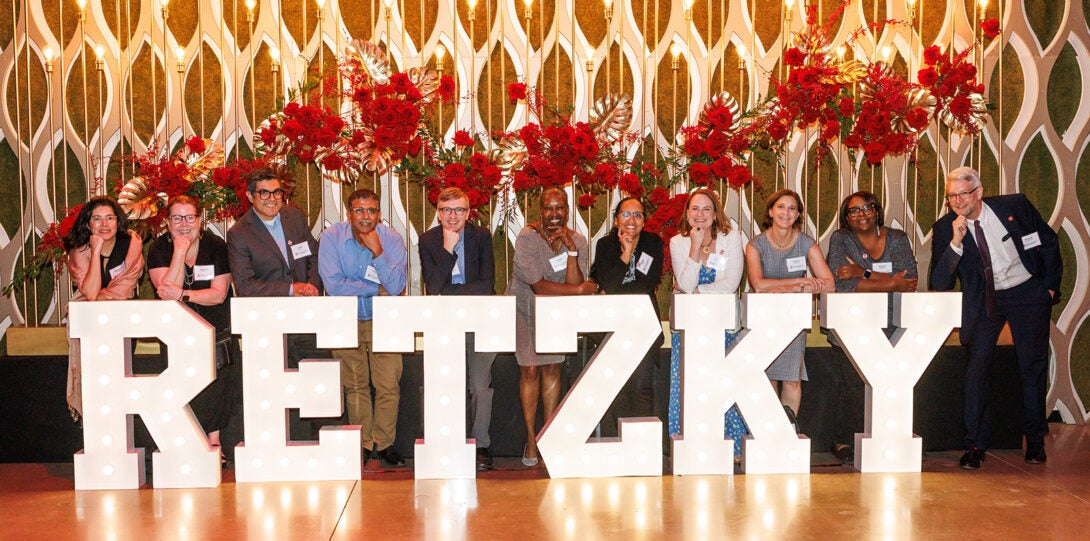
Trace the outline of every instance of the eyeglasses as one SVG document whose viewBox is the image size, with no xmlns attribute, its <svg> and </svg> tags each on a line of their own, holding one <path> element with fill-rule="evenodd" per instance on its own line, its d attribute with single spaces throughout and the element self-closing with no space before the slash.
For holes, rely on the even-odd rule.
<svg viewBox="0 0 1090 541">
<path fill-rule="evenodd" d="M 868 204 L 858 207 L 849 207 L 847 210 L 847 214 L 850 216 L 857 216 L 861 214 L 872 214 L 876 209 L 875 204 Z"/>
<path fill-rule="evenodd" d="M 971 190 L 963 192 L 951 194 L 946 194 L 945 199 L 949 202 L 960 201 L 966 198 L 971 194 L 977 190 L 981 188 L 981 186 L 977 186 Z"/>
<path fill-rule="evenodd" d="M 252 191 L 250 193 L 257 195 L 259 199 L 263 200 L 267 200 L 272 197 L 279 199 L 283 196 L 284 192 L 283 190 L 279 188 L 271 191 L 263 189 Z"/>
<path fill-rule="evenodd" d="M 618 214 L 619 217 L 627 219 L 630 218 L 642 219 L 644 216 L 644 212 L 640 211 L 630 211 L 624 210 L 626 211 L 620 211 Z"/>
<path fill-rule="evenodd" d="M 117 221 L 117 216 L 110 214 L 112 215 L 92 215 L 90 219 L 93 223 L 108 222 L 113 222 Z"/>
<path fill-rule="evenodd" d="M 370 215 L 375 215 L 379 213 L 380 209 L 376 207 L 354 207 L 349 210 L 356 215 L 361 215 L 365 214 Z"/>
<path fill-rule="evenodd" d="M 443 208 L 438 208 L 438 211 L 441 215 L 449 217 L 452 214 L 459 216 L 463 216 L 468 212 L 469 208 L 459 207 L 445 207 Z"/>
<path fill-rule="evenodd" d="M 173 225 L 181 225 L 183 222 L 187 224 L 193 224 L 197 222 L 199 217 L 198 215 L 171 215 L 167 217 Z"/>
</svg>

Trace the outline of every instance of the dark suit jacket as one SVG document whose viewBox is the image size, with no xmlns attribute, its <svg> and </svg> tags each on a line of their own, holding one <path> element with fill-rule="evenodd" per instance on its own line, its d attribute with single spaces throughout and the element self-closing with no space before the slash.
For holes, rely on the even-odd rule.
<svg viewBox="0 0 1090 541">
<path fill-rule="evenodd" d="M 443 246 L 443 234 L 441 226 L 435 226 L 420 236 L 419 251 L 423 278 L 429 295 L 494 295 L 495 267 L 491 233 L 486 229 L 468 222 L 463 230 L 465 284 L 451 284 L 451 274 L 457 259 L 455 255 L 445 250 Z"/>
<path fill-rule="evenodd" d="M 280 210 L 280 217 L 289 254 L 292 258 L 291 246 L 306 242 L 310 247 L 310 255 L 287 263 L 267 227 L 252 210 L 244 214 L 227 233 L 229 264 L 236 291 L 239 296 L 288 296 L 293 282 L 310 283 L 321 290 L 321 283 L 318 271 L 318 244 L 311 233 L 308 221 L 303 213 L 297 208 L 286 205 Z"/>
<path fill-rule="evenodd" d="M 1009 234 L 1014 243 L 1022 263 L 1040 288 L 1036 292 L 1045 291 L 1041 302 L 1048 302 L 1047 289 L 1055 292 L 1052 303 L 1059 302 L 1060 296 L 1059 287 L 1063 269 L 1056 234 L 1024 195 L 1020 194 L 984 197 L 982 201 L 993 210 Z M 982 260 L 977 246 L 972 235 L 967 233 L 963 240 L 963 255 L 959 255 L 950 248 L 952 237 L 952 224 L 958 215 L 952 212 L 939 219 L 933 227 L 931 266 L 929 274 L 930 289 L 941 291 L 952 290 L 959 279 L 963 293 L 961 337 L 963 344 L 967 344 L 978 320 L 984 316 L 986 279 Z M 1023 236 L 1038 232 L 1040 245 L 1027 250 L 1023 246 Z M 1039 299 L 1024 299 L 1027 303 L 1037 302 Z"/>
</svg>

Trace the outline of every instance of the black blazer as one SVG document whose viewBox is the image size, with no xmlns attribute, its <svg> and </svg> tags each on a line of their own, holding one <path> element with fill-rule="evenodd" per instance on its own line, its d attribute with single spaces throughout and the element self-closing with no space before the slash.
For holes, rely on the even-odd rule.
<svg viewBox="0 0 1090 541">
<path fill-rule="evenodd" d="M 487 229 L 467 222 L 463 230 L 465 284 L 451 284 L 451 274 L 457 260 L 456 255 L 445 250 L 443 244 L 443 232 L 441 226 L 435 226 L 421 235 L 419 241 L 419 252 L 424 282 L 428 295 L 494 295 L 495 266 L 491 234 Z"/>
<path fill-rule="evenodd" d="M 252 210 L 244 214 L 227 233 L 227 240 L 229 264 L 236 291 L 239 296 L 288 296 L 293 282 L 305 282 L 313 285 L 321 291 L 321 283 L 318 271 L 318 244 L 311 233 L 309 223 L 302 211 L 286 204 L 279 212 L 291 263 L 286 262 L 275 241 L 262 221 Z M 310 246 L 310 255 L 295 260 L 290 247 L 305 242 Z"/>
<path fill-rule="evenodd" d="M 1023 194 L 984 197 L 982 201 L 991 208 L 1008 232 L 1016 248 L 1022 263 L 1038 286 L 1028 293 L 1035 296 L 1043 294 L 1042 298 L 1026 298 L 1025 302 L 1059 303 L 1060 297 L 1060 284 L 1063 268 L 1056 234 Z M 980 253 L 972 235 L 967 233 L 963 240 L 963 255 L 959 255 L 950 248 L 952 237 L 952 224 L 958 215 L 952 212 L 939 219 L 933 227 L 932 252 L 929 279 L 930 288 L 939 291 L 952 290 L 959 279 L 963 293 L 961 337 L 963 344 L 967 344 L 977 321 L 984 316 L 986 278 Z M 1023 246 L 1023 236 L 1038 232 L 1040 245 L 1027 250 Z M 1048 289 L 1056 293 L 1052 299 L 1048 300 Z"/>
<path fill-rule="evenodd" d="M 623 279 L 628 270 L 628 265 L 621 260 L 622 247 L 615 229 L 597 241 L 594 261 L 590 270 L 590 279 L 596 282 L 602 291 L 608 294 L 648 294 L 657 316 L 659 312 L 656 291 L 662 278 L 664 261 L 664 244 L 661 237 L 645 230 L 641 232 L 633 256 L 638 261 L 642 254 L 646 254 L 653 258 L 647 274 L 637 271 L 635 275 L 635 280 L 627 284 L 623 284 Z"/>
</svg>

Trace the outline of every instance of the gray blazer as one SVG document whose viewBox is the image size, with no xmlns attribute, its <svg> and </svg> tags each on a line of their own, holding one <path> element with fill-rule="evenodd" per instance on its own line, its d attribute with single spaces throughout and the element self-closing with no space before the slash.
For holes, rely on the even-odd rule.
<svg viewBox="0 0 1090 541">
<path fill-rule="evenodd" d="M 311 233 L 306 216 L 297 208 L 285 205 L 279 213 L 290 257 L 292 245 L 306 242 L 310 247 L 310 255 L 287 262 L 268 229 L 254 211 L 246 212 L 227 233 L 227 241 L 230 269 L 238 296 L 288 296 L 293 282 L 307 282 L 321 290 L 321 283 L 318 271 L 318 244 Z"/>
</svg>

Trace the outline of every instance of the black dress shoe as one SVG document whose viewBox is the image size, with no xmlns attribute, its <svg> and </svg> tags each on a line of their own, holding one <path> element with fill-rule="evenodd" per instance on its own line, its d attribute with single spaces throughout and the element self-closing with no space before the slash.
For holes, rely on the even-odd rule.
<svg viewBox="0 0 1090 541">
<path fill-rule="evenodd" d="M 1034 442 L 1032 443 L 1027 443 L 1027 446 L 1025 454 L 1025 462 L 1031 464 L 1042 464 L 1048 461 L 1043 442 Z"/>
<path fill-rule="evenodd" d="M 362 463 L 366 464 L 370 459 L 372 454 L 372 450 L 370 449 L 362 449 L 361 451 Z"/>
<path fill-rule="evenodd" d="M 852 445 L 841 443 L 836 443 L 833 447 L 833 455 L 844 464 L 849 465 L 853 463 L 854 459 L 854 451 Z"/>
<path fill-rule="evenodd" d="M 476 467 L 478 471 L 485 471 L 491 469 L 493 465 L 493 460 L 488 447 L 476 447 Z"/>
<path fill-rule="evenodd" d="M 980 468 L 985 455 L 983 450 L 976 448 L 973 448 L 966 450 L 960 460 L 960 467 L 969 470 L 975 470 Z"/>
<path fill-rule="evenodd" d="M 400 456 L 392 446 L 382 449 L 374 453 L 385 463 L 393 467 L 402 467 L 406 465 L 405 459 Z"/>
</svg>

